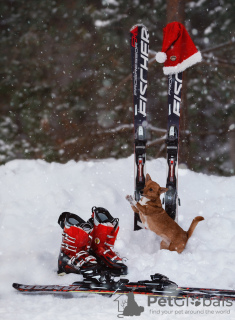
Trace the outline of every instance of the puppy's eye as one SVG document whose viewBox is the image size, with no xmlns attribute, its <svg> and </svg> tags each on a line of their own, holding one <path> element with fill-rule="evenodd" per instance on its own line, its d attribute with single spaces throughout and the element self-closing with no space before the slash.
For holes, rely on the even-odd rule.
<svg viewBox="0 0 235 320">
<path fill-rule="evenodd" d="M 151 189 L 150 187 L 149 191 L 153 191 L 152 187 Z"/>
</svg>

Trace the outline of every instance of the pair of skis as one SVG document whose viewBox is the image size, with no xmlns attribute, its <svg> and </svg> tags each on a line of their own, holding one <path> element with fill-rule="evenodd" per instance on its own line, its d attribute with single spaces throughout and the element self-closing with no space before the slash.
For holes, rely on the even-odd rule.
<svg viewBox="0 0 235 320">
<path fill-rule="evenodd" d="M 163 275 L 158 273 L 151 276 L 151 280 L 145 280 L 134 282 L 130 282 L 126 279 L 121 279 L 117 282 L 110 278 L 109 274 L 104 274 L 97 278 L 85 278 L 83 281 L 75 282 L 71 285 L 26 285 L 15 283 L 13 283 L 13 287 L 17 290 L 23 293 L 34 293 L 38 294 L 45 293 L 49 294 L 54 293 L 62 293 L 66 294 L 68 293 L 99 294 L 111 296 L 115 294 L 126 294 L 130 293 L 149 296 L 170 298 L 175 300 L 188 298 L 197 299 L 215 299 L 219 301 L 227 301 L 231 307 L 233 299 L 235 301 L 235 291 L 233 290 L 208 289 L 200 288 L 178 287 L 177 284 L 171 281 Z"/>
<path fill-rule="evenodd" d="M 146 146 L 147 138 L 147 88 L 148 84 L 147 80 L 148 68 L 149 34 L 147 28 L 143 25 L 134 25 L 130 31 L 130 39 L 132 68 L 133 90 L 134 120 L 134 150 L 135 160 L 134 164 L 135 170 L 135 200 L 139 202 L 145 183 Z M 178 197 L 178 156 L 179 134 L 180 109 L 182 80 L 182 71 L 181 73 L 170 75 L 168 77 L 168 114 L 167 137 L 166 141 L 167 147 L 167 177 L 166 186 L 168 190 L 165 195 L 164 201 L 165 205 L 165 210 L 172 219 L 177 219 L 177 213 L 179 200 Z M 143 228 L 138 213 L 135 213 L 134 220 L 134 231 Z"/>
</svg>

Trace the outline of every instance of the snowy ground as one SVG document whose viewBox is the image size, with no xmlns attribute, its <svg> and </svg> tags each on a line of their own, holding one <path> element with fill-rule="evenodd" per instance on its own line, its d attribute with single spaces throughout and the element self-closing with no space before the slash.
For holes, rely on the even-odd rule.
<svg viewBox="0 0 235 320">
<path fill-rule="evenodd" d="M 149 279 L 149 275 L 159 271 L 181 286 L 210 287 L 235 289 L 235 248 L 235 216 L 234 201 L 235 177 L 228 178 L 203 175 L 184 169 L 179 170 L 179 191 L 182 205 L 179 209 L 179 223 L 186 231 L 195 215 L 204 215 L 205 221 L 199 223 L 184 252 L 180 254 L 164 250 L 160 251 L 160 240 L 152 231 L 145 230 L 134 232 L 132 211 L 124 196 L 133 192 L 133 157 L 126 159 L 83 162 L 76 163 L 72 161 L 64 165 L 39 161 L 12 161 L 0 167 L 0 275 L 1 279 L 0 296 L 0 318 L 6 320 L 67 319 L 116 319 L 118 315 L 118 302 L 113 300 L 118 296 L 109 298 L 92 294 L 85 298 L 78 294 L 67 297 L 60 295 L 26 295 L 16 292 L 11 286 L 13 282 L 29 284 L 69 284 L 79 279 L 76 275 L 57 276 L 57 261 L 61 240 L 61 230 L 57 222 L 59 214 L 64 211 L 69 211 L 77 214 L 87 220 L 90 216 L 92 206 L 101 206 L 107 208 L 113 216 L 120 218 L 120 230 L 116 248 L 120 255 L 127 258 L 130 280 Z M 156 303 L 148 306 L 146 297 L 136 296 L 136 302 L 146 308 L 138 319 L 226 319 L 235 318 L 235 306 L 196 306 L 191 299 L 182 306 L 160 306 Z M 160 185 L 165 186 L 165 159 L 159 159 L 147 163 L 148 172 Z M 120 301 L 120 310 L 124 301 Z"/>
</svg>

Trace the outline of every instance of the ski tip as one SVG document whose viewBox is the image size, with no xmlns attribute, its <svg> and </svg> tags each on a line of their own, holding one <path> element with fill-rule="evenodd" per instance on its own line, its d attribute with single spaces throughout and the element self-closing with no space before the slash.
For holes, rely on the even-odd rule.
<svg viewBox="0 0 235 320">
<path fill-rule="evenodd" d="M 13 283 L 12 286 L 13 288 L 18 289 L 20 286 L 21 285 L 17 283 Z"/>
<path fill-rule="evenodd" d="M 130 30 L 130 32 L 134 30 L 138 27 L 142 27 L 146 29 L 147 31 L 147 27 L 143 24 L 136 24 L 133 26 L 132 27 Z"/>
</svg>

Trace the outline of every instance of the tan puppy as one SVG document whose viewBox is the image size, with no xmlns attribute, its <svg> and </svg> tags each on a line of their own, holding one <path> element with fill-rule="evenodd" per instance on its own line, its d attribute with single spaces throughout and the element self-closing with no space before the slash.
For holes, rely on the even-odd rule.
<svg viewBox="0 0 235 320">
<path fill-rule="evenodd" d="M 188 240 L 191 236 L 193 232 L 199 221 L 204 220 L 202 216 L 195 217 L 191 224 L 189 229 L 186 233 L 166 212 L 162 207 L 162 204 L 160 199 L 160 195 L 168 190 L 167 188 L 161 188 L 156 182 L 152 181 L 150 175 L 146 174 L 145 186 L 143 190 L 143 196 L 139 202 L 135 201 L 132 196 L 126 196 L 126 198 L 130 203 L 134 212 L 138 212 L 141 220 L 144 225 L 149 229 L 154 232 L 158 235 L 163 239 L 161 243 L 161 249 L 167 249 L 171 251 L 176 251 L 180 254 L 185 248 L 186 244 Z"/>
</svg>

